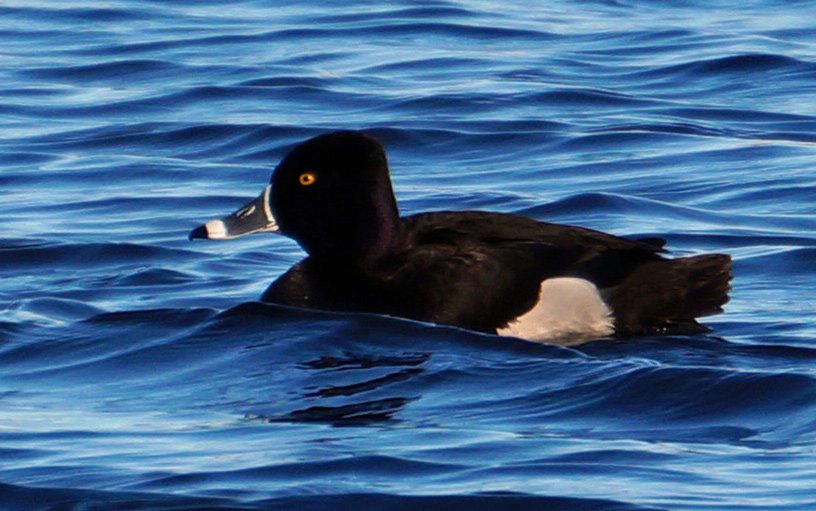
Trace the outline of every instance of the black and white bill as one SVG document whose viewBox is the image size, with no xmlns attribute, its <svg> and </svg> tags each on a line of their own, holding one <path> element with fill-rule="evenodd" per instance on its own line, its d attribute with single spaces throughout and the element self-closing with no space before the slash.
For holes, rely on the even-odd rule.
<svg viewBox="0 0 816 511">
<path fill-rule="evenodd" d="M 189 235 L 190 240 L 198 238 L 205 239 L 219 240 L 230 239 L 249 234 L 261 232 L 277 232 L 279 228 L 270 209 L 269 200 L 272 185 L 267 185 L 261 195 L 233 213 L 220 219 L 214 219 L 192 230 Z"/>
</svg>

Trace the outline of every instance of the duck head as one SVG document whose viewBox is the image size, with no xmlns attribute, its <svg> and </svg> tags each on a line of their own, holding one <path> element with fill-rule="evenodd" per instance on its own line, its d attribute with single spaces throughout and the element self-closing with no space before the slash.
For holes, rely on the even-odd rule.
<svg viewBox="0 0 816 511">
<path fill-rule="evenodd" d="M 302 143 L 289 152 L 274 170 L 270 182 L 258 197 L 228 216 L 211 221 L 192 230 L 189 237 L 219 240 L 235 238 L 247 234 L 261 232 L 277 232 L 295 239 L 314 261 L 330 264 L 368 265 L 385 256 L 394 249 L 400 234 L 399 214 L 391 184 L 387 159 L 382 145 L 374 138 L 358 132 L 342 131 L 321 135 Z"/>
</svg>

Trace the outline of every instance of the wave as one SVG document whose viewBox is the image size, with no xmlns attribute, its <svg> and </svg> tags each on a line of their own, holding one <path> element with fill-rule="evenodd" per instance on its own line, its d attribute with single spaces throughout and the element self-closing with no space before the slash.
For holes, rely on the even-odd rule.
<svg viewBox="0 0 816 511">
<path fill-rule="evenodd" d="M 552 497 L 517 493 L 481 493 L 466 495 L 445 494 L 441 495 L 391 495 L 383 493 L 356 493 L 319 495 L 293 495 L 261 500 L 233 499 L 222 497 L 190 497 L 126 491 L 100 491 L 54 488 L 46 489 L 4 484 L 0 484 L 0 501 L 8 511 L 46 511 L 69 502 L 82 503 L 81 506 L 107 507 L 116 506 L 129 509 L 158 511 L 207 509 L 223 511 L 243 511 L 251 509 L 278 510 L 358 509 L 362 511 L 386 509 L 420 509 L 447 511 L 482 509 L 513 509 L 532 508 L 556 511 L 657 511 L 657 508 L 645 507 L 609 500 L 582 498 Z"/>
<path fill-rule="evenodd" d="M 117 22 L 150 19 L 154 17 L 143 10 L 135 9 L 130 6 L 126 8 L 89 8 L 67 7 L 46 8 L 22 6 L 18 6 L 0 8 L 0 14 L 11 17 L 12 19 L 35 20 L 53 18 L 64 20 L 83 22 Z"/>
<path fill-rule="evenodd" d="M 174 402 L 179 394 L 216 397 L 193 375 L 214 374 L 213 378 L 244 387 L 242 405 L 232 411 L 263 422 L 323 422 L 349 425 L 397 418 L 439 380 L 464 390 L 488 378 L 495 388 L 514 388 L 518 381 L 536 382 L 522 395 L 504 401 L 476 392 L 460 403 L 443 401 L 434 406 L 452 418 L 475 409 L 494 417 L 513 417 L 514 423 L 561 423 L 590 418 L 609 427 L 661 428 L 688 422 L 700 428 L 746 422 L 758 428 L 746 436 L 782 426 L 783 411 L 807 415 L 816 397 L 816 382 L 808 375 L 778 371 L 788 363 L 814 357 L 814 351 L 801 348 L 754 348 L 716 344 L 721 357 L 738 357 L 745 366 L 757 367 L 755 361 L 779 359 L 765 371 L 744 372 L 698 366 L 704 359 L 686 366 L 679 357 L 689 346 L 683 343 L 661 346 L 669 366 L 605 358 L 620 351 L 619 344 L 599 342 L 577 350 L 536 344 L 367 314 L 343 314 L 301 310 L 250 302 L 219 314 L 207 309 L 138 311 L 98 315 L 72 327 L 50 327 L 26 332 L 27 337 L 55 339 L 47 345 L 9 345 L 0 354 L 0 364 L 26 379 L 45 380 L 70 377 L 75 383 L 98 381 L 116 373 L 118 381 L 139 382 L 132 391 L 153 394 L 155 404 L 169 384 L 173 390 L 166 397 Z M 267 381 L 273 369 L 285 371 L 287 384 L 303 390 L 276 404 L 261 396 L 277 378 Z M 438 363 L 439 357 L 459 360 L 452 366 Z M 141 333 L 127 342 L 110 342 L 110 338 L 126 339 L 137 331 Z M 121 398 L 138 399 L 126 389 Z M 508 373 L 506 364 L 523 363 Z M 474 349 L 478 351 L 478 363 L 470 357 Z M 73 341 L 78 335 L 85 339 L 81 345 Z M 660 394 L 649 394 L 652 388 L 661 388 Z"/>
<path fill-rule="evenodd" d="M 19 71 L 35 79 L 53 79 L 78 81 L 84 84 L 98 80 L 122 79 L 137 80 L 157 75 L 182 72 L 186 67 L 166 61 L 145 59 L 140 60 L 132 59 L 97 63 L 89 65 L 31 68 Z"/>
<path fill-rule="evenodd" d="M 0 240 L 0 250 L 4 255 L 0 267 L 6 270 L 37 269 L 46 266 L 52 267 L 69 266 L 73 268 L 83 268 L 92 267 L 97 269 L 106 266 L 133 263 L 138 264 L 153 260 L 182 260 L 189 259 L 192 253 L 188 251 L 152 245 L 127 243 L 71 243 L 51 242 L 43 240 Z"/>
<path fill-rule="evenodd" d="M 731 55 L 709 59 L 703 59 L 681 64 L 655 69 L 645 72 L 639 73 L 639 76 L 670 76 L 677 77 L 684 74 L 701 75 L 711 75 L 719 77 L 730 74 L 736 75 L 740 78 L 754 74 L 763 74 L 773 71 L 783 70 L 787 72 L 796 72 L 797 74 L 812 75 L 816 72 L 816 63 L 806 61 L 785 55 L 756 53 L 748 54 Z"/>
</svg>

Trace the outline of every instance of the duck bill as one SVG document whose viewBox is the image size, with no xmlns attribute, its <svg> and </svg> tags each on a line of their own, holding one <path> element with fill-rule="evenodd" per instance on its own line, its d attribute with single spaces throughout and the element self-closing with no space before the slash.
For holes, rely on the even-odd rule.
<svg viewBox="0 0 816 511">
<path fill-rule="evenodd" d="M 279 227 L 271 211 L 269 200 L 272 185 L 267 185 L 261 195 L 233 213 L 220 219 L 214 219 L 192 230 L 189 235 L 189 240 L 198 239 L 222 240 L 235 238 L 248 234 L 263 232 L 277 232 Z"/>
</svg>

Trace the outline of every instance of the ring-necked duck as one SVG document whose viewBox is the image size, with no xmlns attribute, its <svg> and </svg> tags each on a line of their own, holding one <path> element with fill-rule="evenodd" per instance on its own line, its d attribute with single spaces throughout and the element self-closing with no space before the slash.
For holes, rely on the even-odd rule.
<svg viewBox="0 0 816 511">
<path fill-rule="evenodd" d="M 234 213 L 192 230 L 190 238 L 227 239 L 255 232 L 279 232 L 296 240 L 309 255 L 272 283 L 261 297 L 263 301 L 318 309 L 380 313 L 480 331 L 546 341 L 617 336 L 670 331 L 703 331 L 695 318 L 720 313 L 729 296 L 732 263 L 729 255 L 713 254 L 668 259 L 661 255 L 665 241 L 657 238 L 627 239 L 584 228 L 544 223 L 520 215 L 473 211 L 423 213 L 400 218 L 392 189 L 385 151 L 377 140 L 360 132 L 343 131 L 317 136 L 295 147 L 278 165 L 262 195 Z"/>
</svg>

